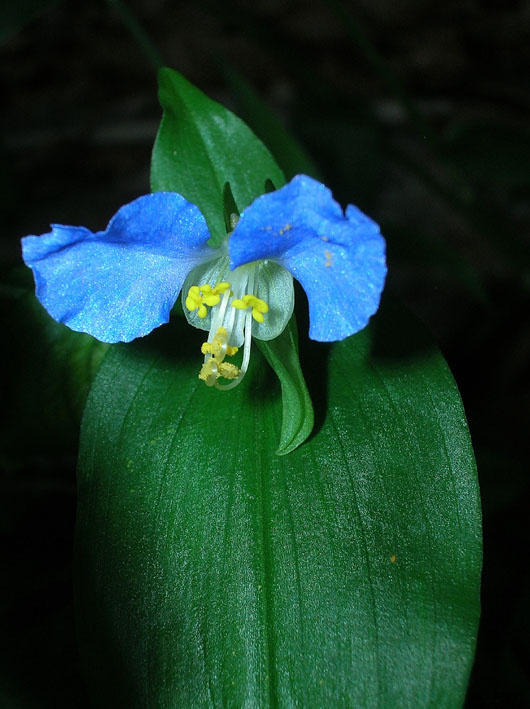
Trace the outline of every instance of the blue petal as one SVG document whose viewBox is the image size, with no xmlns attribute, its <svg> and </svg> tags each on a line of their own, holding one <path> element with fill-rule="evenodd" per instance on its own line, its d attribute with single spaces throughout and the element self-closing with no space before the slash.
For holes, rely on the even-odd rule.
<svg viewBox="0 0 530 709">
<path fill-rule="evenodd" d="M 377 224 L 352 205 L 347 207 L 345 215 L 327 187 L 310 177 L 299 175 L 278 191 L 258 197 L 243 213 L 229 241 L 230 268 L 234 268 L 255 260 L 270 259 L 286 267 L 303 287 L 308 297 L 310 317 L 310 338 L 320 341 L 341 340 L 365 327 L 370 317 L 377 310 L 386 275 L 385 242 Z"/>
<path fill-rule="evenodd" d="M 37 297 L 53 318 L 74 330 L 88 333 L 104 342 L 128 341 L 145 335 L 169 319 L 169 314 L 187 274 L 197 264 L 216 256 L 216 252 L 205 245 L 210 235 L 205 221 L 199 209 L 179 195 L 172 193 L 153 193 L 139 198 L 123 207 L 114 215 L 105 231 L 94 233 L 83 227 L 52 225 L 52 232 L 39 236 L 29 236 L 22 239 L 24 261 L 34 272 Z"/>
</svg>

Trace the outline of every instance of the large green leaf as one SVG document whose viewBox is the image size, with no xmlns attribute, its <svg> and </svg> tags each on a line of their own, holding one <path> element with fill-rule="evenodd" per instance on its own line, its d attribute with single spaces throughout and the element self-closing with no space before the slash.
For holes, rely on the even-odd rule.
<svg viewBox="0 0 530 709">
<path fill-rule="evenodd" d="M 219 245 L 226 234 L 223 210 L 223 189 L 228 181 L 240 212 L 265 191 L 265 183 L 269 178 L 278 189 L 285 181 L 283 174 L 265 146 L 240 119 L 222 105 L 210 99 L 174 70 L 164 68 L 159 71 L 159 98 L 164 112 L 153 152 L 151 170 L 151 181 L 152 191 L 176 191 L 200 208 L 207 221 L 212 237 L 212 245 Z"/>
<path fill-rule="evenodd" d="M 155 707 L 253 706 L 456 707 L 462 704 L 474 649 L 479 610 L 480 516 L 476 475 L 467 426 L 456 386 L 439 352 L 418 334 L 417 327 L 392 310 L 379 315 L 368 329 L 330 348 L 300 342 L 317 389 L 317 430 L 311 439 L 287 456 L 275 455 L 282 410 L 278 383 L 258 352 L 254 352 L 248 376 L 238 388 L 227 393 L 205 388 L 197 379 L 197 364 L 182 353 L 195 351 L 194 342 L 183 346 L 180 319 L 136 344 L 111 348 L 100 367 L 85 410 L 79 464 L 79 506 L 76 544 L 78 629 L 87 679 L 98 707 Z"/>
</svg>

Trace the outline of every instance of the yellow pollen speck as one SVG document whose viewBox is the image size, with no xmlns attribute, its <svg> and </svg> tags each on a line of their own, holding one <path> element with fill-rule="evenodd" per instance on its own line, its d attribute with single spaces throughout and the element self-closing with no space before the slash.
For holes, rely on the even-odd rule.
<svg viewBox="0 0 530 709">
<path fill-rule="evenodd" d="M 396 561 L 396 556 L 394 553 L 390 558 L 391 563 L 395 563 Z"/>
<path fill-rule="evenodd" d="M 286 224 L 282 229 L 281 227 L 279 234 L 282 235 L 292 229 L 292 225 L 290 224 Z"/>
<path fill-rule="evenodd" d="M 322 236 L 321 238 L 323 241 L 327 242 L 329 241 L 329 237 L 325 236 Z"/>
<path fill-rule="evenodd" d="M 326 260 L 325 265 L 326 267 L 330 267 L 332 264 L 332 254 L 329 250 L 325 249 L 324 252 L 324 253 Z"/>
</svg>

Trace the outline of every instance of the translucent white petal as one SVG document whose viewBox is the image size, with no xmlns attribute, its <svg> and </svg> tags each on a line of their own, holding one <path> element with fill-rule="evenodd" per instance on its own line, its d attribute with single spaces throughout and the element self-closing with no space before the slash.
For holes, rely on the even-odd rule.
<svg viewBox="0 0 530 709">
<path fill-rule="evenodd" d="M 294 294 L 293 279 L 289 271 L 275 263 L 268 261 L 263 261 L 258 264 L 259 271 L 256 276 L 257 289 L 254 294 L 268 304 L 269 310 L 264 316 L 264 323 L 253 321 L 252 330 L 253 337 L 263 340 L 270 340 L 278 337 L 285 328 L 293 312 L 294 304 Z"/>
</svg>

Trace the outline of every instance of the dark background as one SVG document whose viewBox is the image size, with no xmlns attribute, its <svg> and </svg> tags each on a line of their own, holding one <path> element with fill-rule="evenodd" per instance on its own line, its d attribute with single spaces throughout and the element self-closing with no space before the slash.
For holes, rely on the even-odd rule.
<svg viewBox="0 0 530 709">
<path fill-rule="evenodd" d="M 530 707 L 529 516 L 528 448 L 530 259 L 529 254 L 530 212 L 530 2 L 526 0 L 359 0 L 347 3 L 302 0 L 200 1 L 131 0 L 129 5 L 167 64 L 252 123 L 253 117 L 235 84 L 234 71 L 244 76 L 314 159 L 322 177 L 342 203 L 354 202 L 382 224 L 389 251 L 389 291 L 416 312 L 438 340 L 461 389 L 476 453 L 483 501 L 485 546 L 482 621 L 468 707 Z M 11 267 L 20 263 L 19 237 L 48 231 L 50 221 L 101 229 L 121 204 L 149 191 L 150 152 L 160 117 L 155 72 L 148 53 L 129 31 L 131 20 L 118 2 L 53 2 L 27 0 L 0 7 L 1 92 L 0 169 L 2 312 L 6 315 L 2 447 L 2 659 L 0 705 L 8 707 L 77 707 L 86 704 L 75 648 L 71 584 L 72 537 L 75 513 L 75 450 L 83 393 L 72 394 L 57 410 L 57 383 L 50 378 L 50 355 L 37 372 L 23 366 L 32 349 L 40 347 L 32 334 L 33 320 L 19 317 L 27 274 Z"/>
</svg>

